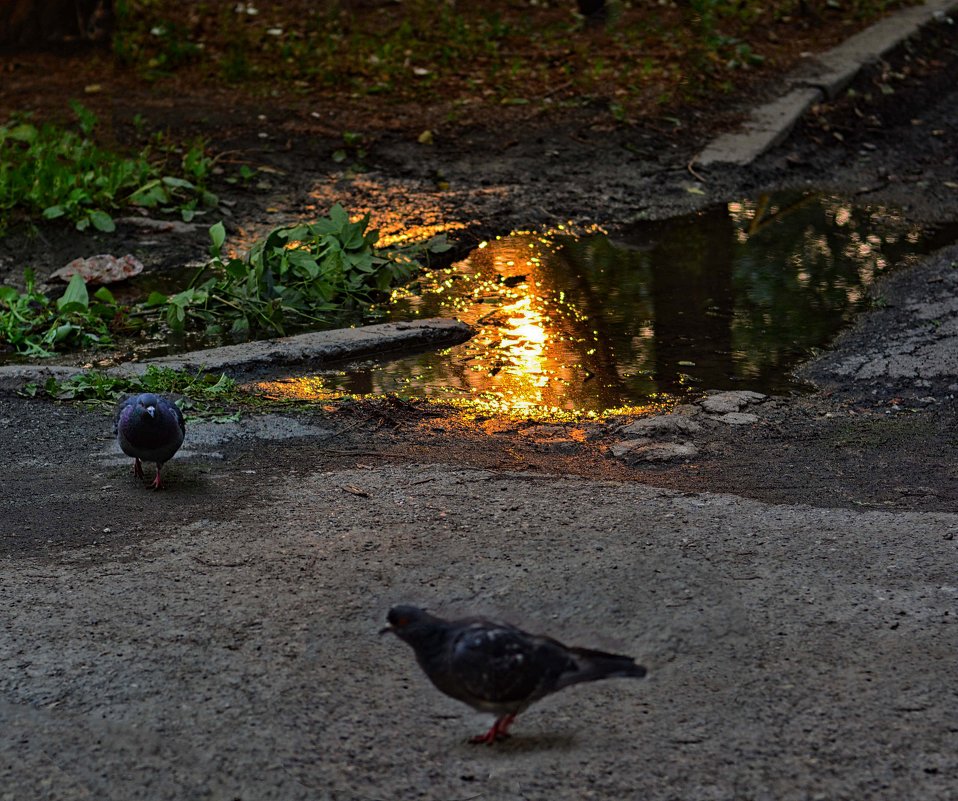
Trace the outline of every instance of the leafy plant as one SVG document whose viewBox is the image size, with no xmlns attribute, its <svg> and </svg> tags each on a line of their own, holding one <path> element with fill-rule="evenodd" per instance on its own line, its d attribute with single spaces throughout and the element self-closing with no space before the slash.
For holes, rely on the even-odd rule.
<svg viewBox="0 0 958 801">
<path fill-rule="evenodd" d="M 56 351 L 112 344 L 111 330 L 162 322 L 175 331 L 200 328 L 210 335 L 228 333 L 234 337 L 284 335 L 289 330 L 321 326 L 367 307 L 394 286 L 408 281 L 421 266 L 419 259 L 449 249 L 444 235 L 401 248 L 377 249 L 378 231 L 368 229 L 369 214 L 354 222 L 338 203 L 327 216 L 313 222 L 275 228 L 266 238 L 255 242 L 245 258 L 226 257 L 222 250 L 227 236 L 222 222 L 210 227 L 211 261 L 196 273 L 189 287 L 170 295 L 154 292 L 145 301 L 129 308 L 119 306 L 108 289 L 102 288 L 90 296 L 82 278 L 74 275 L 63 296 L 55 302 L 35 288 L 33 272 L 26 271 L 26 291 L 22 293 L 11 287 L 0 287 L 0 343 L 31 357 L 49 357 Z"/>
<path fill-rule="evenodd" d="M 88 347 L 112 343 L 109 325 L 123 314 L 109 290 L 104 287 L 97 290 L 91 299 L 82 276 L 74 275 L 62 296 L 55 301 L 35 289 L 34 275 L 29 269 L 26 273 L 26 290 L 22 293 L 10 286 L 0 286 L 0 344 L 6 344 L 16 351 L 32 357 L 49 357 L 57 350 Z"/>
<path fill-rule="evenodd" d="M 0 126 L 0 232 L 6 229 L 15 212 L 30 218 L 36 214 L 47 220 L 67 218 L 81 231 L 92 228 L 108 233 L 116 229 L 112 213 L 130 205 L 180 212 L 187 220 L 193 216 L 198 205 L 214 206 L 219 200 L 204 187 L 213 165 L 200 144 L 194 144 L 182 157 L 180 168 L 187 178 L 164 174 L 161 164 L 154 164 L 146 156 L 126 157 L 98 147 L 92 139 L 97 123 L 96 115 L 74 100 L 71 107 L 78 120 L 78 132 L 47 124 L 37 128 L 25 118 Z"/>
<path fill-rule="evenodd" d="M 146 299 L 145 308 L 160 311 L 171 328 L 202 327 L 212 334 L 227 331 L 235 337 L 247 337 L 253 334 L 284 335 L 287 330 L 328 323 L 332 316 L 365 306 L 392 286 L 409 280 L 420 265 L 409 250 L 377 250 L 378 230 L 368 230 L 369 214 L 352 223 L 342 205 L 334 205 L 327 216 L 314 222 L 279 227 L 254 244 L 245 258 L 228 258 L 223 255 L 226 232 L 221 222 L 210 228 L 212 259 L 185 290 L 170 296 L 155 292 Z M 419 247 L 419 251 L 439 253 L 449 247 L 441 236 Z"/>
<path fill-rule="evenodd" d="M 144 374 L 139 376 L 118 376 L 97 370 L 84 371 L 64 380 L 51 377 L 43 384 L 27 384 L 20 393 L 32 398 L 41 395 L 63 401 L 82 401 L 92 406 L 111 407 L 121 398 L 131 394 L 146 393 L 170 394 L 178 396 L 177 404 L 190 418 L 212 418 L 217 422 L 238 419 L 238 412 L 234 407 L 239 404 L 260 402 L 257 398 L 238 389 L 236 381 L 225 374 L 192 373 L 150 365 Z"/>
</svg>

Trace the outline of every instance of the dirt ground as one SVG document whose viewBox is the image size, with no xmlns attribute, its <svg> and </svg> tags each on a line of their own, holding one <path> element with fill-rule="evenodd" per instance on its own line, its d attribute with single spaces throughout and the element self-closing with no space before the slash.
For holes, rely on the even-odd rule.
<svg viewBox="0 0 958 801">
<path fill-rule="evenodd" d="M 952 247 L 881 282 L 879 305 L 801 372 L 815 390 L 751 406 L 759 421 L 740 427 L 702 418 L 694 459 L 632 467 L 608 455 L 624 420 L 579 427 L 573 449 L 554 446 L 567 432 L 535 425 L 384 412 L 374 406 L 193 426 L 160 494 L 133 483 L 104 415 L 0 393 L 0 597 L 6 612 L 0 630 L 0 799 L 621 799 L 948 799 L 958 792 L 958 702 L 953 665 L 958 639 L 956 472 L 958 252 Z M 486 236 L 567 220 L 600 224 L 627 239 L 629 223 L 786 187 L 811 187 L 899 205 L 913 220 L 930 224 L 958 220 L 958 26 L 942 26 L 861 77 L 851 95 L 817 109 L 786 142 L 748 169 L 688 169 L 709 128 L 595 128 L 588 119 L 463 130 L 422 146 L 409 131 L 382 131 L 369 146 L 366 174 L 348 181 L 328 159 L 339 142 L 304 115 L 261 121 L 234 109 L 177 103 L 174 117 L 183 130 L 215 131 L 223 148 L 285 173 L 268 187 L 231 197 L 234 226 L 251 231 L 334 198 L 405 225 L 461 222 L 461 247 Z M 650 668 L 648 681 L 579 686 L 521 715 L 510 741 L 490 749 L 464 743 L 487 719 L 439 695 L 422 677 L 404 644 L 375 635 L 390 604 L 423 603 L 441 613 L 489 613 L 572 642 L 633 653 Z M 44 273 L 77 256 L 132 248 L 155 269 L 179 265 L 205 247 L 205 234 L 161 235 L 122 225 L 116 237 L 8 236 L 0 270 L 8 277 L 28 262 Z M 170 98 L 116 97 L 112 102 L 120 122 L 146 101 L 172 109 Z"/>
</svg>

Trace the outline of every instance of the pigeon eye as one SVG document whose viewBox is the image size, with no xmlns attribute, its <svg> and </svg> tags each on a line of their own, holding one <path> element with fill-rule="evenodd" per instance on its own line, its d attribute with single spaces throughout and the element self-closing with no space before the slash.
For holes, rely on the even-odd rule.
<svg viewBox="0 0 958 801">
<path fill-rule="evenodd" d="M 403 627 L 409 624 L 410 621 L 408 617 L 400 616 L 396 621 L 395 625 L 398 627 Z"/>
</svg>

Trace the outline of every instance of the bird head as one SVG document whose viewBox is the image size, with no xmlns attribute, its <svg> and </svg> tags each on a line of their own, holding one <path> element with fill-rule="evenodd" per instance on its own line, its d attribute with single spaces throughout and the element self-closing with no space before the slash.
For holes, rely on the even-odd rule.
<svg viewBox="0 0 958 801">
<path fill-rule="evenodd" d="M 140 409 L 151 417 L 155 419 L 159 399 L 154 394 L 142 394 L 137 399 L 137 405 Z"/>
<path fill-rule="evenodd" d="M 398 605 L 391 608 L 387 615 L 387 626 L 380 630 L 380 634 L 393 633 L 403 639 L 416 630 L 418 625 L 435 619 L 423 609 L 409 605 Z"/>
</svg>

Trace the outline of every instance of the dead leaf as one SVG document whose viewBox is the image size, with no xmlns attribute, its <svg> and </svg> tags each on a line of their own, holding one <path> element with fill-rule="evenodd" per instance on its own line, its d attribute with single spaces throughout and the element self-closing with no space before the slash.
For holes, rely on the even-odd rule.
<svg viewBox="0 0 958 801">
<path fill-rule="evenodd" d="M 144 270 L 144 265 L 130 253 L 120 257 L 108 254 L 102 254 L 84 258 L 75 259 L 52 274 L 50 278 L 68 282 L 74 274 L 79 274 L 87 284 L 100 285 L 115 283 L 139 274 Z"/>
<path fill-rule="evenodd" d="M 341 489 L 351 494 L 361 497 L 369 497 L 369 493 L 353 485 L 342 485 Z"/>
<path fill-rule="evenodd" d="M 434 140 L 432 130 L 425 130 L 419 135 L 418 140 L 419 143 L 428 145 L 433 144 Z"/>
</svg>

